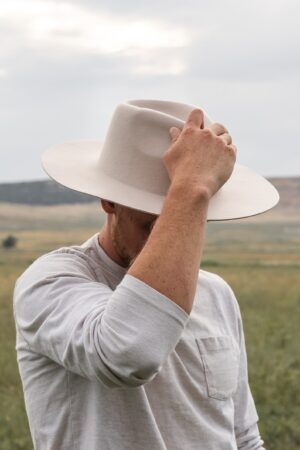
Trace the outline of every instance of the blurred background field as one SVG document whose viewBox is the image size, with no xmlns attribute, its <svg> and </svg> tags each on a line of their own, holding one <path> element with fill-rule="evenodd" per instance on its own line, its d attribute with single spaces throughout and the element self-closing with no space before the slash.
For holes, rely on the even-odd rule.
<svg viewBox="0 0 300 450">
<path fill-rule="evenodd" d="M 299 353 L 300 331 L 300 210 L 299 206 L 300 182 L 293 181 L 290 192 L 281 180 L 282 203 L 279 207 L 261 216 L 240 221 L 208 224 L 206 244 L 202 264 L 203 269 L 220 274 L 233 288 L 241 308 L 244 324 L 247 345 L 250 383 L 260 419 L 260 430 L 268 450 L 300 449 L 300 357 Z M 0 242 L 10 234 L 18 239 L 16 247 L 8 249 L 0 248 L 0 273 L 1 295 L 0 334 L 1 343 L 0 360 L 0 450 L 28 450 L 32 448 L 23 399 L 23 395 L 16 363 L 15 344 L 15 329 L 12 311 L 12 291 L 17 277 L 40 255 L 58 247 L 81 243 L 99 230 L 104 219 L 98 202 L 54 205 L 20 204 L 9 202 L 0 202 Z"/>
</svg>

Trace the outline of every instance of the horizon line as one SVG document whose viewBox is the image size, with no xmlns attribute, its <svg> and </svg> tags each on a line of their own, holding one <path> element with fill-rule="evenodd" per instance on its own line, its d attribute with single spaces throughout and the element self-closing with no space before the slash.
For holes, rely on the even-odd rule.
<svg viewBox="0 0 300 450">
<path fill-rule="evenodd" d="M 32 183 L 43 182 L 48 181 L 52 181 L 56 183 L 61 185 L 61 183 L 59 183 L 49 177 L 48 178 L 36 179 L 25 180 L 11 181 L 1 181 L 0 179 L 0 185 L 9 184 L 13 184 Z M 262 176 L 267 179 L 295 179 L 300 178 L 300 174 L 296 175 L 268 175 L 268 176 L 259 174 Z"/>
</svg>

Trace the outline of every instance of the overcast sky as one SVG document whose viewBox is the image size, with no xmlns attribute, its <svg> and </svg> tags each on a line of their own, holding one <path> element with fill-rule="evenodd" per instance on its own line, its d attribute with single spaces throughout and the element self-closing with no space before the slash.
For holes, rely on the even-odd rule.
<svg viewBox="0 0 300 450">
<path fill-rule="evenodd" d="M 54 144 L 77 139 L 103 139 L 112 113 L 117 104 L 124 100 L 136 98 L 155 98 L 190 103 L 204 108 L 215 121 L 224 123 L 231 133 L 239 151 L 238 161 L 266 176 L 300 176 L 299 126 L 300 122 L 300 0 L 187 0 L 183 1 L 89 0 L 56 1 L 52 0 L 0 0 L 0 182 L 31 180 L 47 178 L 40 166 L 40 154 Z"/>
</svg>

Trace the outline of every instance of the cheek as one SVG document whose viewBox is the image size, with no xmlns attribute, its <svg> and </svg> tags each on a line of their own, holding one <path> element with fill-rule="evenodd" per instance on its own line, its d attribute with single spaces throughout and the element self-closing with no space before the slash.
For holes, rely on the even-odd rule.
<svg viewBox="0 0 300 450">
<path fill-rule="evenodd" d="M 132 231 L 131 240 L 133 244 L 134 242 L 136 246 L 139 247 L 145 242 L 148 236 L 146 232 L 143 230 L 137 227 Z"/>
<path fill-rule="evenodd" d="M 130 255 L 136 253 L 141 245 L 142 239 L 142 234 L 141 232 L 135 224 L 131 222 L 128 223 L 123 223 L 122 225 L 119 229 L 119 240 L 120 242 L 121 240 L 123 249 L 127 251 L 125 252 Z"/>
<path fill-rule="evenodd" d="M 119 248 L 122 248 L 122 252 L 127 255 L 133 258 L 141 251 L 144 245 L 150 234 L 149 229 L 147 229 L 138 222 L 135 217 L 130 216 L 119 221 L 118 226 L 118 238 Z"/>
</svg>

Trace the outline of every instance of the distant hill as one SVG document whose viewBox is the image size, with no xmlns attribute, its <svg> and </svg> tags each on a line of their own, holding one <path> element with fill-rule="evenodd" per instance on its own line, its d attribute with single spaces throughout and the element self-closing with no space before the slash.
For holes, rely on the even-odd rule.
<svg viewBox="0 0 300 450">
<path fill-rule="evenodd" d="M 280 195 L 280 200 L 277 206 L 276 206 L 269 211 L 261 215 L 252 218 L 253 221 L 284 221 L 293 220 L 300 221 L 300 177 L 288 177 L 286 178 L 269 178 L 269 180 L 277 189 Z"/>
<path fill-rule="evenodd" d="M 43 206 L 69 204 L 83 204 L 95 202 L 97 198 L 68 189 L 51 180 L 38 181 L 15 183 L 10 183 L 0 184 L 0 203 L 13 204 L 19 204 L 35 206 Z M 270 178 L 269 181 L 278 189 L 281 198 L 279 204 L 273 209 L 262 216 L 258 216 L 259 220 L 280 220 L 288 218 L 295 219 L 300 218 L 300 177 L 292 177 L 290 178 Z"/>
<path fill-rule="evenodd" d="M 0 232 L 16 232 L 22 230 L 63 230 L 73 228 L 88 228 L 99 229 L 105 218 L 100 206 L 100 202 L 94 197 L 83 194 L 64 188 L 52 181 L 41 181 L 20 183 L 0 184 Z M 263 224 L 268 223 L 276 224 L 291 223 L 300 224 L 300 177 L 298 178 L 274 178 L 269 180 L 277 187 L 281 197 L 279 204 L 266 213 L 239 221 L 231 221 L 228 225 L 224 222 L 209 227 L 216 229 L 229 227 L 230 233 L 232 232 L 232 222 L 237 222 L 237 226 L 249 226 L 259 223 Z"/>
<path fill-rule="evenodd" d="M 46 180 L 44 181 L 21 182 L 15 183 L 0 183 L 0 202 L 7 203 L 14 203 L 32 205 L 55 205 L 64 204 L 85 203 L 89 203 L 97 200 L 96 197 L 80 193 L 70 189 L 66 188 L 59 184 L 51 180 Z"/>
</svg>

